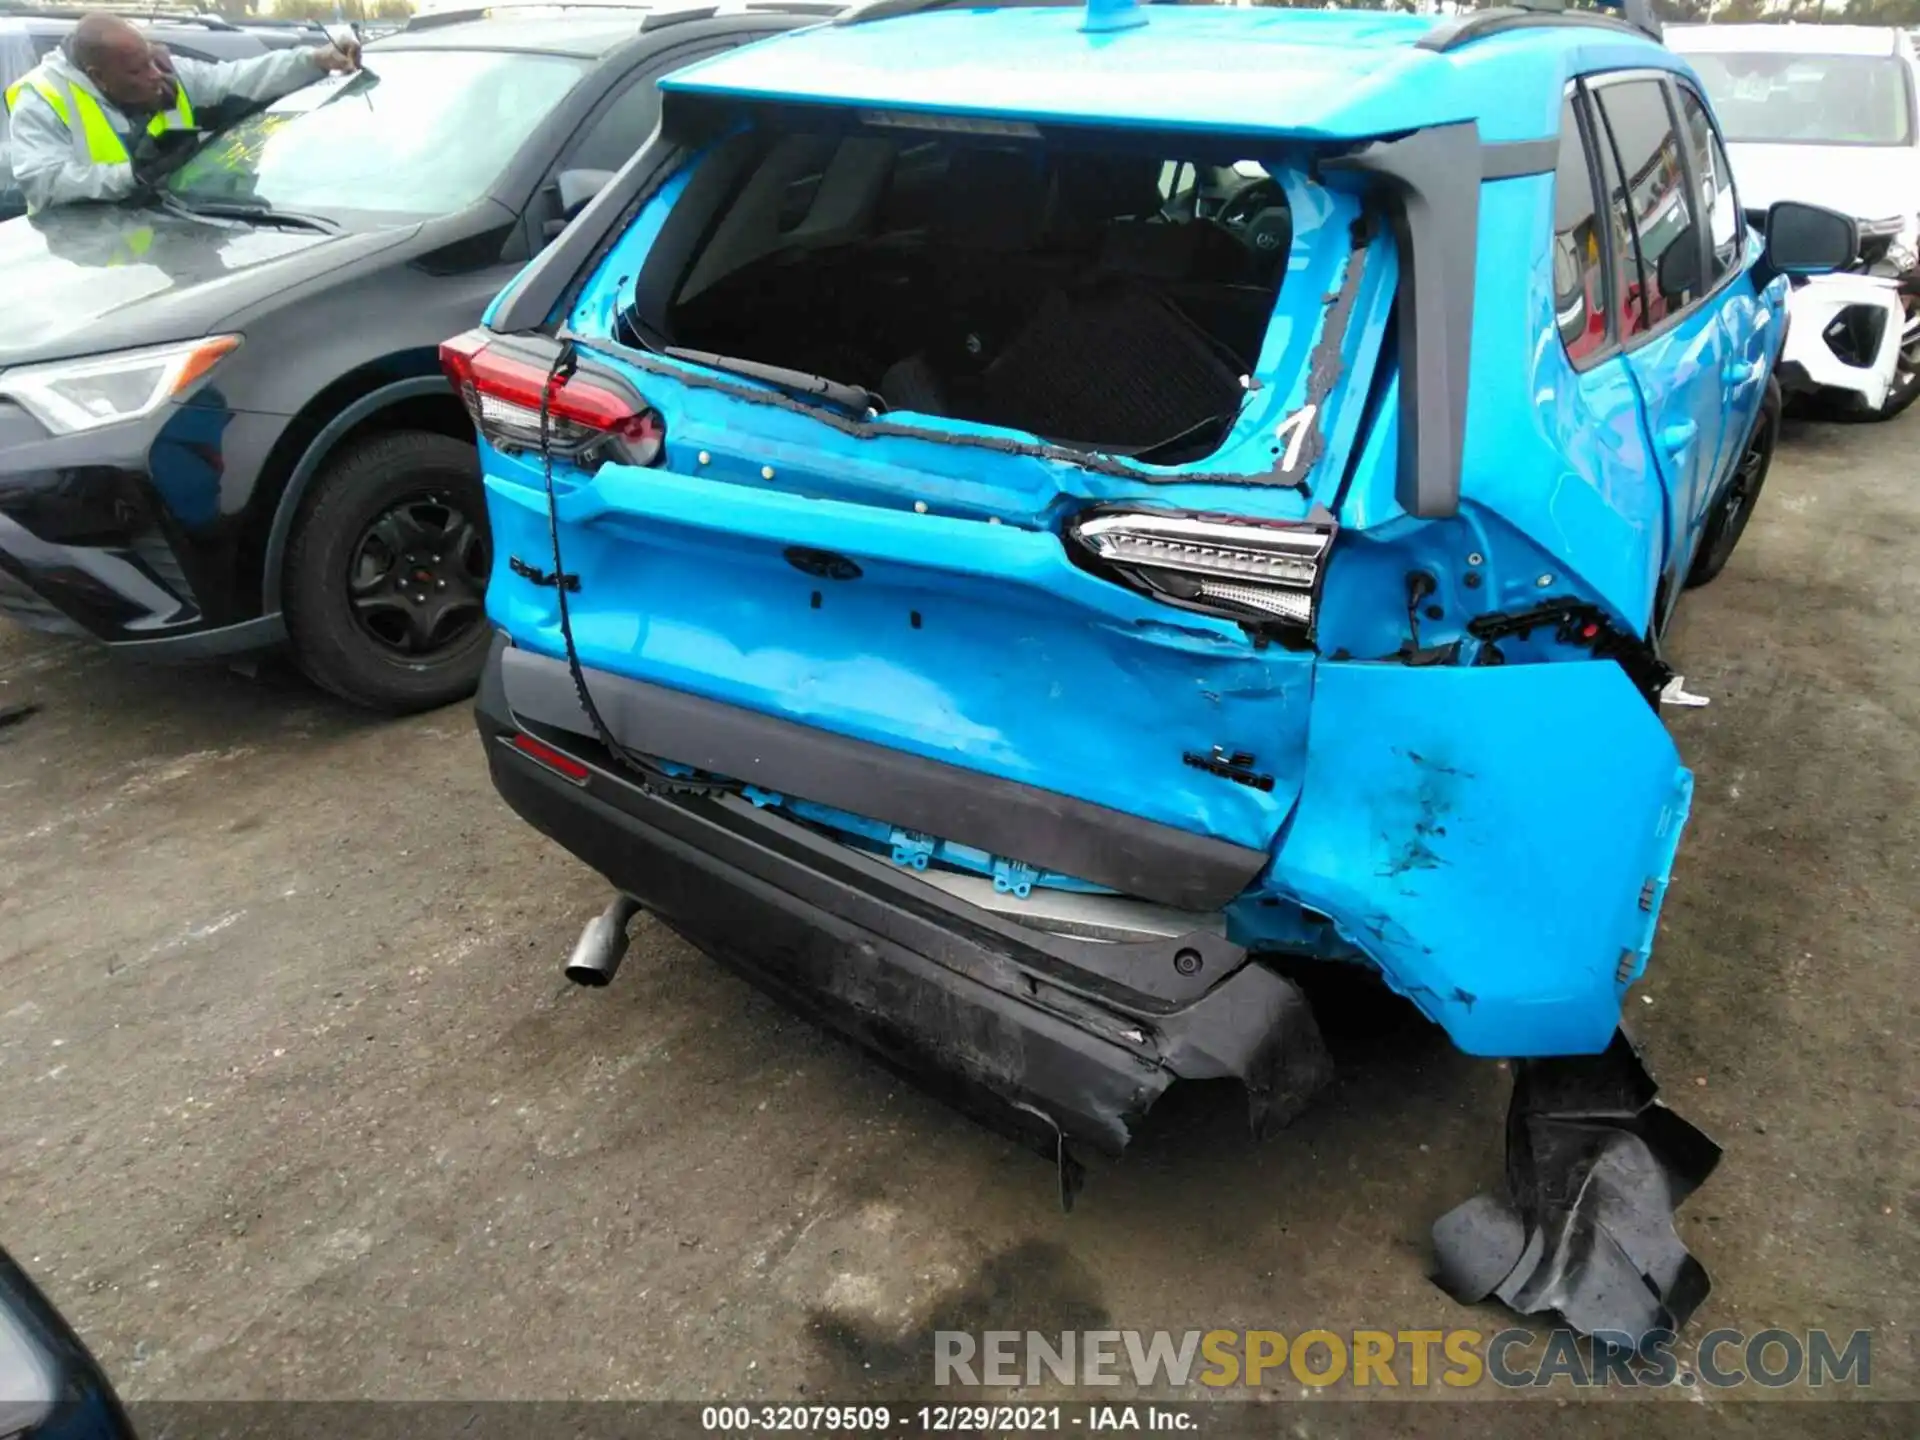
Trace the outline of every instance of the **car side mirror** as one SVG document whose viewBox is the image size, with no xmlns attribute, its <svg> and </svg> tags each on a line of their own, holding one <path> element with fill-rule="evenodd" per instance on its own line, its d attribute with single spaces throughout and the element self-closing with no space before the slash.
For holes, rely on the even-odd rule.
<svg viewBox="0 0 1920 1440">
<path fill-rule="evenodd" d="M 1697 288 L 1700 278 L 1699 252 L 1693 243 L 1671 243 L 1660 255 L 1656 265 L 1656 283 L 1660 294 L 1671 296 L 1691 293 Z M 1680 238 L 1688 242 L 1693 238 L 1689 231 Z"/>
<path fill-rule="evenodd" d="M 545 224 L 545 238 L 550 240 L 556 237 L 614 177 L 616 172 L 596 169 L 572 169 L 559 172 L 551 187 L 560 213 Z"/>
<path fill-rule="evenodd" d="M 615 177 L 615 171 L 589 169 L 560 171 L 556 183 L 562 214 L 570 221 Z"/>
<path fill-rule="evenodd" d="M 0 1434 L 12 1440 L 67 1440 L 135 1440 L 133 1430 L 105 1373 L 60 1313 L 4 1251 L 0 1249 Z"/>
<path fill-rule="evenodd" d="M 1769 208 L 1766 221 L 1766 262 L 1772 272 L 1794 276 L 1819 275 L 1842 269 L 1854 262 L 1859 252 L 1858 225 L 1853 218 L 1827 208 L 1796 201 L 1780 201 Z"/>
</svg>

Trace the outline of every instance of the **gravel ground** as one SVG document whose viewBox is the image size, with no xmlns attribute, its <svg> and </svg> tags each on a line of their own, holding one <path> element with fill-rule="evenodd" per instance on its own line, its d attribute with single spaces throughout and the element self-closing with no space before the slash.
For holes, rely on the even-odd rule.
<svg viewBox="0 0 1920 1440">
<path fill-rule="evenodd" d="M 1098 1167 L 1074 1215 L 1058 1214 L 1051 1168 L 959 1118 L 765 1000 L 644 919 L 618 984 L 601 993 L 567 987 L 558 963 L 604 893 L 598 880 L 516 821 L 492 795 L 464 707 L 391 725 L 347 713 L 271 667 L 262 676 L 136 669 L 80 646 L 0 629 L 0 706 L 37 701 L 39 713 L 0 733 L 0 1239 L 47 1285 L 131 1399 L 854 1396 L 924 1382 L 936 1328 L 1501 1328 L 1499 1310 L 1461 1311 L 1424 1278 L 1431 1219 L 1498 1176 L 1507 1078 L 1393 1008 L 1347 1024 L 1337 1088 L 1291 1130 L 1256 1147 L 1224 1096 L 1174 1103 L 1125 1162 Z M 1695 1327 L 1873 1329 L 1875 1391 L 1914 1398 L 1920 1146 L 1916 1144 L 1920 653 L 1908 617 L 1920 579 L 1919 414 L 1885 427 L 1795 427 L 1734 565 L 1684 608 L 1672 648 L 1709 709 L 1668 712 L 1699 789 L 1653 965 L 1628 1018 L 1669 1099 L 1726 1145 L 1726 1161 L 1681 1219 L 1717 1286 Z M 1913 1410 L 1855 1407 L 1839 1433 L 1914 1433 Z M 1698 1392 L 1733 1434 L 1749 1407 Z M 1642 1409 L 1610 1406 L 1609 1432 L 1639 1433 Z M 1841 1407 L 1796 1405 L 1796 1426 Z"/>
</svg>

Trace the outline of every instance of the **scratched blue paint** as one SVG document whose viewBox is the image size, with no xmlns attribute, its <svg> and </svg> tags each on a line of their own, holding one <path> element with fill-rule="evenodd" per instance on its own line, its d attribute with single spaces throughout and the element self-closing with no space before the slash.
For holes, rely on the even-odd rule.
<svg viewBox="0 0 1920 1440">
<path fill-rule="evenodd" d="M 663 360 L 627 372 L 668 425 L 659 467 L 555 468 L 566 568 L 585 578 L 571 611 L 583 663 L 1029 784 L 1270 852 L 1271 865 L 1225 915 L 1239 944 L 1371 963 L 1470 1052 L 1519 1056 L 1600 1050 L 1614 1031 L 1622 993 L 1645 968 L 1692 784 L 1657 716 L 1618 668 L 1539 630 L 1488 655 L 1467 622 L 1562 596 L 1597 606 L 1627 632 L 1646 632 L 1661 577 L 1682 572 L 1697 543 L 1709 494 L 1661 467 L 1644 398 L 1654 345 L 1577 373 L 1559 345 L 1552 306 L 1550 176 L 1483 184 L 1460 513 L 1417 521 L 1398 502 L 1398 370 L 1388 338 L 1402 268 L 1391 233 L 1376 225 L 1355 245 L 1356 196 L 1314 179 L 1313 145 L 1473 119 L 1491 142 L 1556 136 L 1565 81 L 1590 70 L 1685 67 L 1660 47 L 1590 28 L 1536 28 L 1442 55 L 1413 48 L 1432 22 L 1380 13 L 1153 6 L 1147 26 L 1088 36 L 1073 8 L 946 12 L 790 33 L 676 73 L 666 87 L 691 95 L 1024 118 L 1074 125 L 1228 132 L 1285 185 L 1296 223 L 1288 268 L 1239 416 L 1213 456 L 1132 476 L 916 437 L 854 434 L 697 383 L 704 373 Z M 1341 524 L 1320 602 L 1316 652 L 1256 645 L 1235 625 L 1162 606 L 1074 567 L 1058 536 L 1067 515 L 1106 501 L 1290 520 L 1324 506 Z M 562 655 L 554 594 L 510 574 L 508 557 L 549 555 L 546 499 L 537 465 L 483 446 L 496 560 L 488 612 L 521 646 Z M 1098 888 L 791 795 L 752 795 L 906 868 L 936 864 L 1022 885 Z M 698 159 L 653 197 L 584 283 L 566 319 L 595 360 L 626 365 L 605 343 Z M 1298 489 L 1251 482 L 1276 464 L 1278 427 L 1302 406 L 1332 296 L 1355 281 L 1337 376 L 1318 400 L 1322 452 Z M 1710 308 L 1762 336 L 1782 297 L 1740 276 Z M 1273 789 L 1240 787 L 1182 761 L 1218 747 L 1250 751 Z M 860 565 L 857 582 L 813 578 L 783 558 L 795 544 L 836 552 Z M 956 439 L 1006 439 L 992 426 L 918 416 Z M 1726 432 L 1752 419 L 1754 394 L 1727 399 Z M 1685 337 L 1681 364 L 1705 364 L 1698 337 Z M 1406 577 L 1418 571 L 1433 587 L 1413 605 Z M 1410 647 L 1451 663 L 1398 664 Z"/>
</svg>

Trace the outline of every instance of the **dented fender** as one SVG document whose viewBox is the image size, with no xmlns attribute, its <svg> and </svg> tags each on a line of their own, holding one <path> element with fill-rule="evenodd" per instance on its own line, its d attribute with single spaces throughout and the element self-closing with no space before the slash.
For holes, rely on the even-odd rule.
<svg viewBox="0 0 1920 1440">
<path fill-rule="evenodd" d="M 1521 1057 L 1600 1053 L 1616 1031 L 1622 996 L 1645 967 L 1691 797 L 1692 779 L 1659 718 L 1617 663 L 1598 660 L 1470 668 L 1323 662 L 1316 667 L 1303 791 L 1271 868 L 1271 887 L 1332 918 L 1338 930 L 1469 1054 Z"/>
</svg>

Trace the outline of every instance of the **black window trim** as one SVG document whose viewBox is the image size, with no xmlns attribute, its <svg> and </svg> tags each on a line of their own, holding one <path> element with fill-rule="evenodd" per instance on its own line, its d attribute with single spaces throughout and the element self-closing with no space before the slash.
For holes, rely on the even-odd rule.
<svg viewBox="0 0 1920 1440">
<path fill-rule="evenodd" d="M 1684 81 L 1674 71 L 1644 66 L 1581 75 L 1580 82 L 1589 95 L 1594 120 L 1603 130 L 1623 179 L 1626 172 L 1602 106 L 1593 102 L 1593 92 L 1635 81 L 1653 81 L 1659 84 L 1670 127 L 1678 143 L 1684 176 L 1695 207 L 1696 243 L 1702 246 L 1702 276 L 1710 271 L 1710 235 L 1699 210 L 1699 181 L 1685 137 L 1681 132 L 1675 87 Z M 1710 289 L 1699 292 L 1689 304 L 1661 319 L 1659 323 L 1624 339 L 1613 353 L 1629 354 L 1674 329 L 1746 272 L 1744 258 Z M 1642 262 L 1637 219 L 1629 211 L 1628 220 L 1633 233 L 1643 297 L 1650 283 Z M 1703 107 L 1711 125 L 1718 132 L 1710 107 Z"/>
<path fill-rule="evenodd" d="M 1593 104 L 1583 84 L 1577 79 L 1568 82 L 1563 92 L 1563 104 L 1571 104 L 1582 150 L 1601 245 L 1603 305 L 1605 309 L 1606 335 L 1602 345 L 1577 358 L 1567 351 L 1562 337 L 1562 351 L 1574 372 L 1583 373 L 1620 354 L 1618 275 L 1604 166 L 1599 161 Z M 1557 159 L 1554 171 L 1556 194 L 1559 179 Z"/>
</svg>

